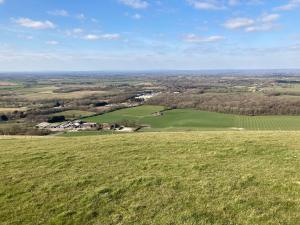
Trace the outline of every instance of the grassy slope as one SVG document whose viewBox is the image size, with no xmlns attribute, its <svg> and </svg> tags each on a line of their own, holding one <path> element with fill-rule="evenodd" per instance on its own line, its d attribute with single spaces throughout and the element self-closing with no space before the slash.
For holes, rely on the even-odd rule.
<svg viewBox="0 0 300 225">
<path fill-rule="evenodd" d="M 91 122 L 104 123 L 111 123 L 124 120 L 130 120 L 141 121 L 146 117 L 153 117 L 151 114 L 159 111 L 164 109 L 164 107 L 158 106 L 143 106 L 139 107 L 130 108 L 119 110 L 113 112 L 98 116 L 92 117 L 85 119 L 86 120 Z"/>
<path fill-rule="evenodd" d="M 152 113 L 162 110 L 164 108 L 157 106 L 142 106 L 140 107 L 121 110 L 86 119 L 88 121 L 103 123 L 106 122 L 116 122 L 125 119 L 138 121 L 138 122 L 151 125 L 152 130 L 193 130 L 220 130 L 236 128 L 243 128 L 251 130 L 300 130 L 300 116 L 242 116 L 225 114 L 201 111 L 189 109 L 178 109 L 164 112 L 164 116 L 151 116 Z"/>
<path fill-rule="evenodd" d="M 27 138 L 5 137 L 0 140 L 0 212 L 1 224 L 98 224 L 104 225 L 108 224 L 139 225 L 143 224 L 174 225 L 210 224 L 215 225 L 227 224 L 260 225 L 275 224 L 297 225 L 300 220 L 300 132 L 188 132 L 184 133 L 145 133 L 69 138 Z"/>
<path fill-rule="evenodd" d="M 51 116 L 65 116 L 66 119 L 73 119 L 83 117 L 94 115 L 96 113 L 92 112 L 79 110 L 70 110 L 66 111 L 57 113 L 51 114 Z"/>
</svg>

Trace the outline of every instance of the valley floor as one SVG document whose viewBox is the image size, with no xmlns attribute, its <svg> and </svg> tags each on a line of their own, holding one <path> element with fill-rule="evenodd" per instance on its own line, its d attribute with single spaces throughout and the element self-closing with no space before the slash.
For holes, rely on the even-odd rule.
<svg viewBox="0 0 300 225">
<path fill-rule="evenodd" d="M 188 131 L 192 130 L 196 131 L 221 130 L 300 130 L 300 116 L 289 116 L 285 115 L 271 116 L 251 116 L 228 114 L 204 111 L 192 109 L 176 109 L 164 111 L 164 107 L 158 106 L 145 105 L 137 107 L 123 109 L 97 116 L 92 116 L 84 119 L 89 122 L 104 123 L 115 123 L 123 120 L 134 121 L 140 124 L 150 126 L 142 131 Z M 158 111 L 162 111 L 161 115 L 156 115 Z"/>
</svg>

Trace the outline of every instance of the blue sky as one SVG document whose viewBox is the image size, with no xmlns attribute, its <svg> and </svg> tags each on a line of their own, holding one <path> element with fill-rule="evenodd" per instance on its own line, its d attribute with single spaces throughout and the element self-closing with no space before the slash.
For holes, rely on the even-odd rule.
<svg viewBox="0 0 300 225">
<path fill-rule="evenodd" d="M 273 69 L 300 68 L 300 0 L 159 0 L 36 0 L 0 0 L 0 71 L 69 70 L 144 70 L 189 69 L 193 70 L 202 69 Z"/>
</svg>

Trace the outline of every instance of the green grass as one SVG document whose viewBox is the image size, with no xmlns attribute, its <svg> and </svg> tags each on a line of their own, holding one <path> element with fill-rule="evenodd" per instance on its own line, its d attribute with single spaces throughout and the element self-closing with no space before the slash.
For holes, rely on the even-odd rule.
<svg viewBox="0 0 300 225">
<path fill-rule="evenodd" d="M 66 111 L 53 114 L 50 115 L 53 116 L 65 116 L 66 119 L 77 119 L 83 117 L 91 116 L 95 114 L 94 112 L 85 111 L 77 110 L 70 110 Z"/>
<path fill-rule="evenodd" d="M 161 130 L 164 131 L 168 130 L 172 131 L 189 130 L 235 130 L 239 129 L 252 130 L 300 130 L 300 116 L 243 116 L 209 112 L 201 111 L 190 109 L 177 109 L 164 112 L 163 116 L 153 116 L 152 113 L 162 110 L 162 107 L 156 106 L 142 106 L 134 108 L 120 110 L 102 115 L 88 118 L 86 120 L 88 121 L 102 123 L 106 122 L 110 123 L 120 121 L 126 119 L 136 121 L 142 124 L 146 124 L 151 126 L 151 129 L 145 129 L 143 130 L 157 131 Z"/>
<path fill-rule="evenodd" d="M 141 107 L 128 108 L 116 111 L 102 115 L 88 118 L 84 119 L 87 121 L 101 123 L 111 123 L 119 121 L 126 120 L 143 121 L 144 118 L 149 117 L 154 117 L 150 114 L 160 111 L 164 109 L 164 107 L 158 106 L 139 106 Z"/>
<path fill-rule="evenodd" d="M 112 131 L 80 131 L 76 132 L 68 132 L 60 134 L 57 136 L 64 137 L 74 137 L 89 136 L 106 135 L 112 134 L 116 134 L 116 132 Z"/>
<path fill-rule="evenodd" d="M 0 145 L 0 224 L 11 225 L 27 224 L 112 225 L 144 225 L 148 224 L 161 225 L 215 225 L 232 224 L 255 225 L 298 225 L 300 220 L 300 132 L 193 132 L 161 133 L 144 133 L 64 138 L 60 137 L 1 137 Z"/>
</svg>

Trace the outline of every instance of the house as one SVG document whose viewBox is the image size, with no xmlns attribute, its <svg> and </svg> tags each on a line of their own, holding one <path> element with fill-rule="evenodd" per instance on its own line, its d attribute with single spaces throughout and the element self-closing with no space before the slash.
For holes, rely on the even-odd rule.
<svg viewBox="0 0 300 225">
<path fill-rule="evenodd" d="M 46 129 L 52 131 L 70 131 L 89 130 L 94 130 L 98 128 L 98 125 L 95 123 L 91 123 L 85 122 L 78 120 L 74 121 L 68 121 L 61 123 L 57 123 L 53 124 L 44 122 L 37 125 L 38 128 L 41 129 Z"/>
<path fill-rule="evenodd" d="M 111 130 L 111 125 L 108 123 L 103 123 L 102 125 L 101 123 L 101 128 L 104 130 Z"/>
<path fill-rule="evenodd" d="M 139 95 L 134 98 L 137 100 L 146 101 L 158 95 L 160 93 L 145 93 L 140 95 Z"/>
</svg>

